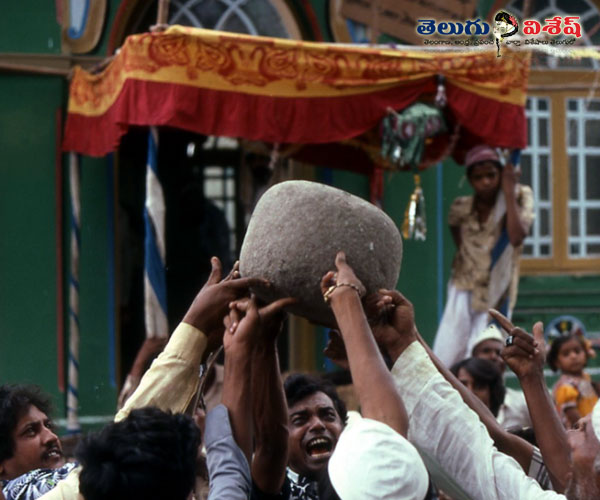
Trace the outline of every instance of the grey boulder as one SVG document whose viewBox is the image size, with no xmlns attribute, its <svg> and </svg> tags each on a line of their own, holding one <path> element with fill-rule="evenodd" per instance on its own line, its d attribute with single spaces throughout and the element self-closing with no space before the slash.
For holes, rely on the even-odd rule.
<svg viewBox="0 0 600 500">
<path fill-rule="evenodd" d="M 369 293 L 381 288 L 394 289 L 399 276 L 402 257 L 402 240 L 396 225 L 382 210 L 362 199 L 344 191 L 319 183 L 304 181 L 287 181 L 273 186 L 261 197 L 253 212 L 241 250 L 240 261 L 240 274 L 245 277 L 263 277 L 271 281 L 272 287 L 253 290 L 259 298 L 268 302 L 279 298 L 291 296 L 298 299 L 297 303 L 288 307 L 288 312 L 302 316 L 317 324 L 332 325 L 334 317 L 329 306 L 324 302 L 319 283 L 328 270 L 335 270 L 335 257 L 338 251 L 344 251 L 348 262 Z"/>
</svg>

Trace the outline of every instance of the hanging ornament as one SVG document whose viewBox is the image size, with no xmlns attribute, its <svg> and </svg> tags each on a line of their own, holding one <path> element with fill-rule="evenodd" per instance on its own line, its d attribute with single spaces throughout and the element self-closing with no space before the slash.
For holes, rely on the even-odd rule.
<svg viewBox="0 0 600 500">
<path fill-rule="evenodd" d="M 383 120 L 382 127 L 383 131 L 382 138 L 382 156 L 398 167 L 409 166 L 415 169 L 421 163 L 424 153 L 426 139 L 445 131 L 446 127 L 441 111 L 435 107 L 422 103 L 415 103 L 398 114 L 389 107 L 387 116 Z"/>
<path fill-rule="evenodd" d="M 398 167 L 410 166 L 414 173 L 415 189 L 411 195 L 405 212 L 402 230 L 403 238 L 425 241 L 426 233 L 425 200 L 418 173 L 418 168 L 423 159 L 426 139 L 446 131 L 446 125 L 442 114 L 439 108 L 422 103 L 417 103 L 410 106 L 399 114 L 388 108 L 388 114 L 383 121 L 382 155 Z M 442 79 L 439 79 L 438 94 L 436 104 L 443 108 L 446 98 Z"/>
<path fill-rule="evenodd" d="M 405 211 L 402 229 L 402 234 L 405 239 L 412 239 L 426 241 L 426 223 L 425 200 L 422 188 L 420 182 L 420 175 L 414 174 L 415 188 L 410 197 L 409 202 Z"/>
</svg>

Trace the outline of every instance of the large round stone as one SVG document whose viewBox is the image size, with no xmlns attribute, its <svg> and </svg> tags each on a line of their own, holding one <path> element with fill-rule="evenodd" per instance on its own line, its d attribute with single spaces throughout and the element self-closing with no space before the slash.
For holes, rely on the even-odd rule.
<svg viewBox="0 0 600 500">
<path fill-rule="evenodd" d="M 264 277 L 271 281 L 273 287 L 254 291 L 260 298 L 267 301 L 289 296 L 297 298 L 299 302 L 289 307 L 288 311 L 320 324 L 332 324 L 333 315 L 328 305 L 324 303 L 320 287 L 321 278 L 330 270 L 335 270 L 335 256 L 340 249 L 346 253 L 348 263 L 370 293 L 382 288 L 394 289 L 399 276 L 402 257 L 402 239 L 394 222 L 380 209 L 360 198 L 338 189 L 314 182 L 302 181 L 287 181 L 271 187 L 260 199 L 255 208 L 241 249 L 240 262 L 240 274 L 245 277 Z"/>
</svg>

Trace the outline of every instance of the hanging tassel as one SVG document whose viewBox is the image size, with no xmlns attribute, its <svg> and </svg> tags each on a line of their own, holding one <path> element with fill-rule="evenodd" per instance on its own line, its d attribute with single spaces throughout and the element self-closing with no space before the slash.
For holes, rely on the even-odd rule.
<svg viewBox="0 0 600 500">
<path fill-rule="evenodd" d="M 402 229 L 402 234 L 405 239 L 412 239 L 426 241 L 426 224 L 425 201 L 424 195 L 420 183 L 420 175 L 414 174 L 415 188 L 410 197 L 409 202 L 405 211 L 404 219 Z"/>
</svg>

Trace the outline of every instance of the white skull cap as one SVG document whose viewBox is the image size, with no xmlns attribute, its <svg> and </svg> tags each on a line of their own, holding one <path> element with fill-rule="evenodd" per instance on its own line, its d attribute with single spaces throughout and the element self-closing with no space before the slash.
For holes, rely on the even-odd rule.
<svg viewBox="0 0 600 500">
<path fill-rule="evenodd" d="M 329 477 L 334 488 L 342 500 L 379 500 L 383 499 L 404 500 L 422 500 L 428 489 L 428 477 L 426 468 L 414 446 L 384 423 L 358 416 L 350 421 L 340 436 L 333 454 L 328 463 Z"/>
<path fill-rule="evenodd" d="M 468 352 L 471 357 L 473 355 L 473 351 L 477 345 L 486 340 L 497 340 L 504 344 L 506 338 L 503 332 L 493 323 L 489 325 L 482 331 L 474 337 L 470 339 L 468 347 Z"/>
</svg>

